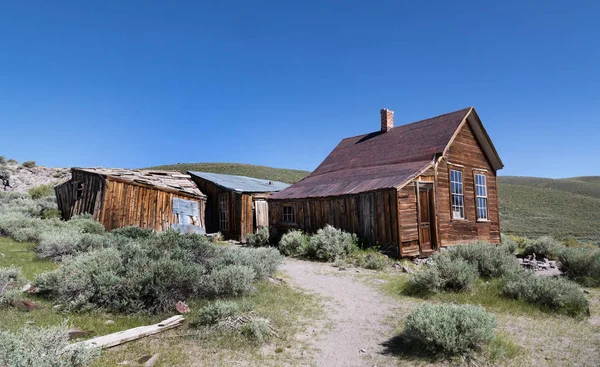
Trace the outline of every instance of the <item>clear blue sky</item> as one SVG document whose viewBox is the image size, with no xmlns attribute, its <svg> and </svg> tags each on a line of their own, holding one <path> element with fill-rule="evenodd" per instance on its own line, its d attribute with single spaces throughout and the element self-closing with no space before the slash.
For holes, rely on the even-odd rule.
<svg viewBox="0 0 600 367">
<path fill-rule="evenodd" d="M 378 130 L 380 107 L 395 110 L 396 125 L 438 115 L 472 105 L 476 107 L 506 166 L 499 174 L 556 177 L 600 174 L 597 144 L 600 136 L 600 3 L 596 1 L 475 2 L 327 1 L 215 1 L 211 3 L 172 1 L 5 1 L 0 7 L 0 155 L 50 166 L 140 167 L 177 162 L 237 162 L 313 170 L 342 138 Z"/>
</svg>

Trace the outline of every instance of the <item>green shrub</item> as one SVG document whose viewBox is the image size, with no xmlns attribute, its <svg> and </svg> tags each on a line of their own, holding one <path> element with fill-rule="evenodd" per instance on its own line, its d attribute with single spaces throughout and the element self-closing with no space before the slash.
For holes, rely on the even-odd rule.
<svg viewBox="0 0 600 367">
<path fill-rule="evenodd" d="M 242 325 L 242 334 L 246 336 L 249 340 L 258 345 L 263 344 L 268 341 L 268 340 L 271 335 L 271 331 L 269 325 L 269 320 L 262 318 L 252 318 L 251 321 Z"/>
<path fill-rule="evenodd" d="M 572 316 L 582 316 L 589 313 L 589 304 L 583 293 L 576 284 L 561 278 L 554 278 L 539 276 L 529 273 L 520 277 L 513 279 L 507 281 L 503 287 L 502 292 L 505 296 L 535 304 L 552 311 Z"/>
<path fill-rule="evenodd" d="M 363 268 L 376 270 L 380 270 L 390 265 L 390 259 L 385 255 L 378 251 L 374 249 L 369 249 L 367 250 L 360 250 L 352 254 L 352 256 L 355 265 Z"/>
<path fill-rule="evenodd" d="M 495 316 L 486 312 L 483 308 L 471 305 L 463 305 L 445 304 L 437 305 L 425 304 L 417 308 L 408 315 L 404 332 L 404 336 L 410 340 L 433 352 L 443 353 L 447 355 L 468 354 L 495 339 L 495 329 L 497 324 Z"/>
<path fill-rule="evenodd" d="M 247 234 L 247 242 L 249 246 L 256 247 L 262 247 L 269 246 L 269 242 L 270 234 L 268 227 L 261 227 L 257 229 L 256 234 Z"/>
<path fill-rule="evenodd" d="M 566 248 L 559 252 L 558 258 L 560 268 L 567 277 L 588 286 L 600 286 L 600 250 L 596 249 L 582 248 Z"/>
<path fill-rule="evenodd" d="M 21 273 L 19 268 L 13 267 L 6 268 L 0 268 L 0 306 L 7 303 L 14 298 L 11 293 L 18 285 L 18 281 Z M 17 290 L 20 294 L 20 290 Z"/>
<path fill-rule="evenodd" d="M 240 312 L 240 307 L 236 302 L 230 301 L 223 301 L 219 300 L 215 302 L 206 306 L 199 310 L 198 315 L 198 319 L 197 323 L 201 325 L 209 325 L 217 323 L 218 321 L 227 317 L 231 317 Z"/>
<path fill-rule="evenodd" d="M 86 348 L 83 346 L 65 349 L 69 344 L 68 328 L 64 325 L 59 327 L 41 328 L 34 328 L 26 327 L 14 333 L 6 331 L 0 331 L 0 365 L 4 366 L 19 367 L 28 367 L 32 366 L 41 367 L 76 367 L 88 365 L 99 355 L 99 351 Z"/>
<path fill-rule="evenodd" d="M 275 248 L 258 248 L 254 249 L 248 248 L 224 247 L 219 247 L 216 251 L 211 261 L 206 263 L 209 269 L 216 268 L 222 268 L 229 265 L 241 265 L 249 267 L 253 270 L 257 279 L 263 279 L 274 274 L 280 264 L 283 260 L 283 256 Z"/>
<path fill-rule="evenodd" d="M 306 247 L 304 252 L 307 257 L 327 261 L 333 261 L 338 258 L 346 256 L 354 252 L 358 249 L 358 241 L 356 235 L 335 228 L 329 225 L 328 224 L 325 228 L 319 229 L 315 235 L 311 238 L 309 243 Z"/>
<path fill-rule="evenodd" d="M 517 242 L 514 240 L 512 236 L 508 236 L 504 234 L 501 234 L 501 246 L 504 251 L 512 255 L 516 252 L 519 247 Z"/>
<path fill-rule="evenodd" d="M 0 156 L 0 165 L 5 165 L 6 163 L 6 158 L 4 156 Z"/>
<path fill-rule="evenodd" d="M 34 161 L 24 161 L 22 164 L 23 167 L 28 168 L 32 168 L 36 166 L 36 162 Z"/>
<path fill-rule="evenodd" d="M 18 161 L 14 159 L 8 159 L 7 162 L 7 164 L 14 164 L 14 165 L 18 164 Z"/>
<path fill-rule="evenodd" d="M 529 256 L 535 254 L 538 259 L 541 259 L 542 257 L 554 260 L 557 259 L 559 253 L 562 247 L 560 242 L 548 236 L 542 236 L 532 241 L 526 246 L 524 251 L 524 255 Z"/>
<path fill-rule="evenodd" d="M 42 212 L 42 218 L 45 219 L 54 219 L 52 218 L 60 219 L 62 216 L 62 214 L 60 210 L 56 209 L 50 209 Z"/>
<path fill-rule="evenodd" d="M 463 259 L 468 263 L 476 266 L 479 275 L 486 278 L 496 278 L 513 275 L 522 271 L 515 257 L 502 247 L 484 242 L 475 242 L 464 245 L 454 246 L 439 255 L 443 257 L 448 257 L 452 259 Z"/>
<path fill-rule="evenodd" d="M 221 297 L 224 296 L 236 296 L 248 293 L 252 290 L 252 284 L 255 279 L 256 274 L 252 268 L 242 265 L 228 265 L 212 272 L 207 277 L 206 282 L 212 295 Z"/>
<path fill-rule="evenodd" d="M 48 184 L 41 184 L 43 185 L 36 186 L 29 189 L 28 192 L 32 199 L 37 199 L 48 196 L 53 196 L 54 194 L 54 189 L 52 185 Z"/>
<path fill-rule="evenodd" d="M 433 264 L 429 265 L 424 269 L 418 271 L 411 275 L 410 280 L 411 289 L 416 293 L 421 293 L 445 291 L 462 291 L 471 288 L 477 280 L 478 274 L 476 265 L 470 263 L 459 257 L 453 259 L 445 253 L 437 253 L 432 257 Z"/>
<path fill-rule="evenodd" d="M 114 235 L 135 239 L 143 239 L 151 237 L 155 232 L 151 229 L 146 229 L 140 228 L 136 226 L 125 226 L 127 227 L 118 228 L 111 231 Z"/>
<path fill-rule="evenodd" d="M 99 222 L 93 219 L 92 215 L 88 214 L 84 214 L 82 215 L 77 215 L 72 217 L 67 223 L 69 227 L 78 229 L 85 233 L 92 233 L 101 234 L 105 232 L 104 226 Z"/>
<path fill-rule="evenodd" d="M 301 255 L 310 240 L 310 237 L 299 230 L 292 230 L 282 236 L 278 248 L 281 253 L 287 256 L 292 256 Z"/>
</svg>

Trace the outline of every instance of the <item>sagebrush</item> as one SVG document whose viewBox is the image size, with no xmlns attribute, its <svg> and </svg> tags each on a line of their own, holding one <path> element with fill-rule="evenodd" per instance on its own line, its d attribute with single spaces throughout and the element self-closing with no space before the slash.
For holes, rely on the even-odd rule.
<svg viewBox="0 0 600 367">
<path fill-rule="evenodd" d="M 467 354 L 479 349 L 494 339 L 497 322 L 494 315 L 486 312 L 483 308 L 477 306 L 469 305 L 439 304 L 441 305 L 424 304 L 418 307 L 407 316 L 404 336 L 411 341 L 419 344 L 419 346 L 435 353 L 440 353 L 448 355 Z"/>
</svg>

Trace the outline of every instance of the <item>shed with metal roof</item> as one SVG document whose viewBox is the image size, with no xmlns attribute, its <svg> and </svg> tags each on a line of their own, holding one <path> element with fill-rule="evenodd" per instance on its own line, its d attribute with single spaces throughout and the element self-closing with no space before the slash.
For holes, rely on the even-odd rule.
<svg viewBox="0 0 600 367">
<path fill-rule="evenodd" d="M 245 242 L 247 235 L 253 233 L 260 227 L 268 226 L 268 205 L 266 199 L 272 194 L 291 186 L 287 183 L 244 176 L 204 172 L 188 171 L 188 173 L 201 191 L 207 194 L 206 213 L 206 227 L 208 232 L 221 232 L 226 239 L 232 239 Z"/>
</svg>

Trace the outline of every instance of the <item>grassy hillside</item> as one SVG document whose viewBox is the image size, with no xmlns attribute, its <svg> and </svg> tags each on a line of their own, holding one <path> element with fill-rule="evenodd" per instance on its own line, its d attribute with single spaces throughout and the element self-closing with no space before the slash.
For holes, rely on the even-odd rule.
<svg viewBox="0 0 600 367">
<path fill-rule="evenodd" d="M 255 165 L 234 163 L 178 163 L 178 164 L 149 167 L 149 169 L 174 170 L 182 172 L 191 171 L 198 171 L 246 176 L 290 183 L 294 183 L 299 181 L 310 173 L 308 171 L 268 167 Z"/>
<path fill-rule="evenodd" d="M 545 179 L 547 178 L 500 176 L 499 181 L 500 210 L 502 232 L 511 233 L 533 237 L 548 234 L 558 238 L 567 238 L 572 237 L 582 239 L 600 240 L 600 176 L 579 177 L 564 179 Z"/>
</svg>

